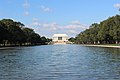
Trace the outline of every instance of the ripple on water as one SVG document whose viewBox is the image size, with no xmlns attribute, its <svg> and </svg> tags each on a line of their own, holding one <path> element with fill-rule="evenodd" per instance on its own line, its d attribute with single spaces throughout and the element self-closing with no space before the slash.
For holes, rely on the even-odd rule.
<svg viewBox="0 0 120 80">
<path fill-rule="evenodd" d="M 107 48 L 89 47 L 82 46 L 78 45 L 45 45 L 47 46 L 43 46 L 25 47 L 19 47 L 10 49 L 0 50 L 0 80 L 120 80 L 120 49 Z"/>
</svg>

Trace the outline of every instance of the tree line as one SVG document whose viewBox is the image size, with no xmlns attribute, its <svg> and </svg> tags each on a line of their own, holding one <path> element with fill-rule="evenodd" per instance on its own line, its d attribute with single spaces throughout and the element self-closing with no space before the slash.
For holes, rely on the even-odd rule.
<svg viewBox="0 0 120 80">
<path fill-rule="evenodd" d="M 97 23 L 92 24 L 89 28 L 90 29 L 87 29 L 84 31 L 78 34 L 74 40 L 77 44 L 116 44 L 120 43 L 120 15 L 115 15 L 117 16 L 109 17 L 108 19 L 101 22 L 99 24 Z"/>
<path fill-rule="evenodd" d="M 35 33 L 35 31 L 33 29 L 25 27 L 25 25 L 23 23 L 14 21 L 11 19 L 4 19 L 0 20 L 0 46 L 15 46 L 30 45 L 42 45 L 46 44 L 50 41 L 52 40 L 50 39 L 49 39 L 43 36 L 41 37 L 39 34 Z"/>
</svg>

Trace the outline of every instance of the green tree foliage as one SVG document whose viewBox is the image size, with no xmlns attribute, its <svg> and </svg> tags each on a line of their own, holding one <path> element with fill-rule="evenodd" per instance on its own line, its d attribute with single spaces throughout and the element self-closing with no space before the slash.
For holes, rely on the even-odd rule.
<svg viewBox="0 0 120 80">
<path fill-rule="evenodd" d="M 75 42 L 75 38 L 72 37 L 68 39 L 70 42 Z"/>
<path fill-rule="evenodd" d="M 12 19 L 2 19 L 4 20 L 0 20 L 0 44 L 4 44 L 5 47 L 5 44 L 14 45 L 18 45 L 27 44 L 31 45 L 42 44 L 46 44 L 44 43 L 48 41 L 45 40 L 46 38 L 43 40 L 41 36 L 39 34 L 35 33 L 33 29 L 28 28 L 24 27 L 24 24 L 20 22 L 13 21 Z"/>
<path fill-rule="evenodd" d="M 85 44 L 110 44 L 119 43 L 120 41 L 120 15 L 116 15 L 116 16 L 111 17 L 106 20 L 105 20 L 101 22 L 100 23 L 100 24 L 95 23 L 91 25 L 89 29 L 87 29 L 76 36 L 76 38 L 75 42 L 80 44 L 84 43 Z"/>
<path fill-rule="evenodd" d="M 11 35 L 9 37 L 9 42 L 11 43 L 15 43 L 15 44 L 23 42 L 25 40 L 25 36 L 23 31 L 22 31 L 20 26 L 19 23 L 12 21 L 14 20 L 8 19 L 4 19 L 0 21 L 4 23 L 3 24 L 7 25 L 4 27 L 9 31 Z"/>
</svg>

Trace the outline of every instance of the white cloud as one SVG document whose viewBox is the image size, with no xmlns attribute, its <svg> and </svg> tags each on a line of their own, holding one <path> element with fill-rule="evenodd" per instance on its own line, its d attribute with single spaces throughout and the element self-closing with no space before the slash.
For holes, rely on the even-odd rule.
<svg viewBox="0 0 120 80">
<path fill-rule="evenodd" d="M 79 33 L 75 30 L 68 30 L 68 33 L 73 34 L 77 34 Z"/>
<path fill-rule="evenodd" d="M 24 15 L 27 16 L 31 13 L 28 12 L 28 8 L 30 7 L 29 1 L 28 3 L 28 0 L 25 0 L 25 3 L 24 1 L 23 6 L 25 10 Z"/>
<path fill-rule="evenodd" d="M 28 1 L 29 0 L 25 0 L 25 4 L 24 2 L 23 6 L 26 10 L 27 9 L 31 6 L 30 5 Z"/>
<path fill-rule="evenodd" d="M 41 7 L 42 11 L 46 12 L 50 12 L 53 11 L 49 8 L 42 5 Z"/>
<path fill-rule="evenodd" d="M 76 29 L 81 28 L 82 29 L 86 29 L 86 27 L 82 25 L 71 25 L 73 24 L 65 26 L 65 28 L 70 29 Z"/>
<path fill-rule="evenodd" d="M 32 20 L 34 21 L 38 21 L 38 18 L 33 18 Z"/>
<path fill-rule="evenodd" d="M 23 14 L 26 16 L 30 15 L 29 14 L 29 12 L 27 11 Z"/>
<path fill-rule="evenodd" d="M 56 33 L 65 33 L 69 35 L 75 36 L 81 32 L 82 31 L 88 28 L 88 27 L 83 25 L 78 21 L 73 21 L 69 24 L 65 25 L 60 25 L 55 22 L 52 22 L 48 23 L 39 21 L 37 18 L 33 18 L 32 20 L 33 20 L 32 24 L 30 25 L 32 29 L 33 27 L 35 30 L 36 31 L 41 34 L 46 34 L 44 35 L 48 34 L 46 35 L 52 35 Z"/>
<path fill-rule="evenodd" d="M 56 22 L 48 23 L 39 22 L 38 20 L 36 21 L 33 20 L 33 23 L 29 26 L 35 26 L 46 29 L 51 30 L 57 30 L 58 28 L 58 24 Z"/>
<path fill-rule="evenodd" d="M 81 24 L 80 21 L 76 20 L 74 21 L 72 21 L 71 24 L 76 24 L 77 25 Z"/>
<path fill-rule="evenodd" d="M 118 3 L 116 4 L 114 4 L 115 9 L 116 8 L 120 8 L 120 4 Z"/>
<path fill-rule="evenodd" d="M 68 25 L 64 27 L 66 28 L 69 29 L 86 29 L 88 27 L 80 23 L 80 21 L 76 20 L 77 21 L 72 21 L 71 24 Z"/>
<path fill-rule="evenodd" d="M 33 21 L 32 26 L 40 26 L 42 25 L 38 22 L 34 22 Z"/>
<path fill-rule="evenodd" d="M 57 30 L 58 28 L 58 24 L 55 22 L 51 23 L 44 23 L 43 26 L 45 28 L 47 28 L 51 30 Z"/>
</svg>

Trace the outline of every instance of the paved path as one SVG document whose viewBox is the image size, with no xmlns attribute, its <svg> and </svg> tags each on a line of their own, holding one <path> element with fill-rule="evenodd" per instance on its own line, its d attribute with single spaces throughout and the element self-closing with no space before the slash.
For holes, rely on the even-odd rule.
<svg viewBox="0 0 120 80">
<path fill-rule="evenodd" d="M 104 45 L 82 45 L 85 46 L 92 46 L 99 47 L 103 47 L 114 48 L 120 48 L 120 46 L 116 46 Z"/>
<path fill-rule="evenodd" d="M 0 47 L 0 50 L 11 49 L 16 48 L 14 47 Z"/>
</svg>

